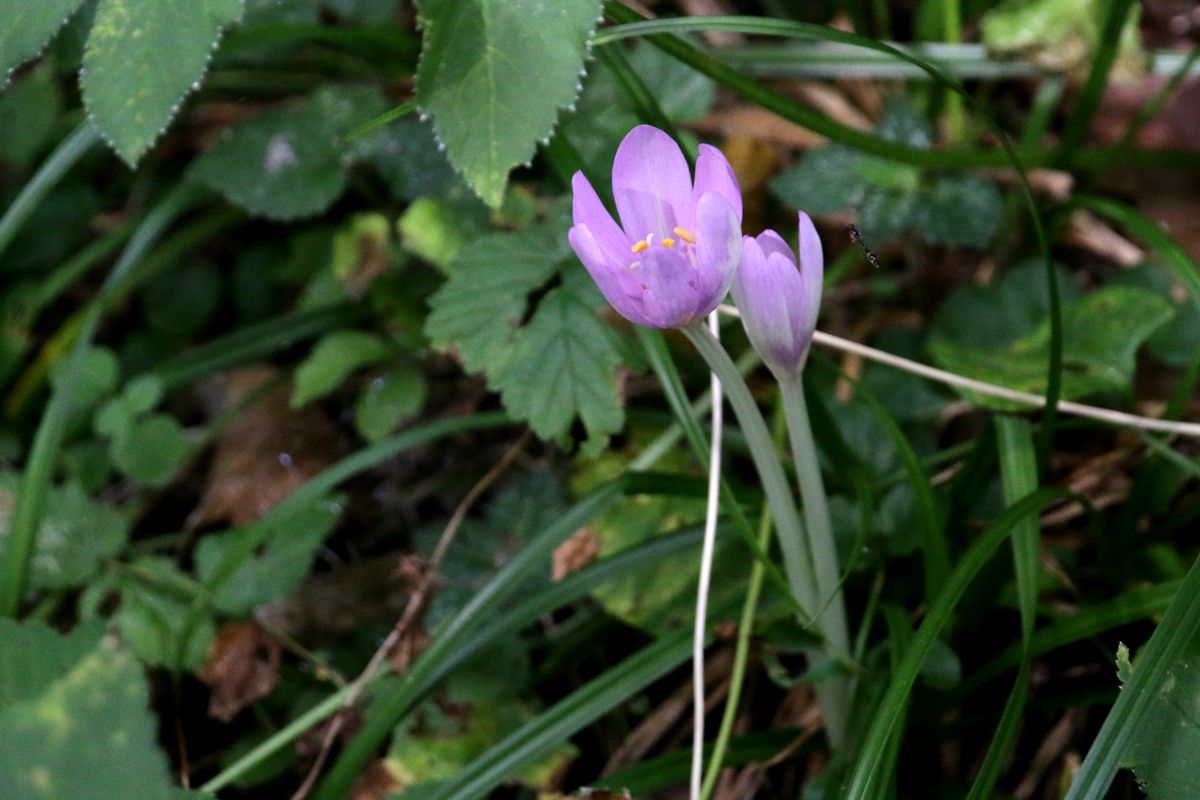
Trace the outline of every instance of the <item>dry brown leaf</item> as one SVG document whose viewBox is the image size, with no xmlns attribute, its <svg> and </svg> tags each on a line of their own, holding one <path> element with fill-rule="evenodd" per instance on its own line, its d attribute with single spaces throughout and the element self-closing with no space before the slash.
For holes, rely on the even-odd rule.
<svg viewBox="0 0 1200 800">
<path fill-rule="evenodd" d="M 212 689 L 208 712 L 211 717 L 228 723 L 247 705 L 268 695 L 276 684 L 281 657 L 280 645 L 257 626 L 250 623 L 228 623 L 218 631 L 209 652 L 208 659 L 196 676 Z"/>
<path fill-rule="evenodd" d="M 318 408 L 311 406 L 296 410 L 290 407 L 291 386 L 285 383 L 256 399 L 233 419 L 219 438 L 203 497 L 187 522 L 192 529 L 214 523 L 246 524 L 257 520 L 293 491 L 331 463 L 336 458 L 337 430 Z M 232 408 L 278 376 L 279 370 L 266 366 L 251 366 L 227 373 L 221 404 L 222 410 Z"/>
<path fill-rule="evenodd" d="M 587 566 L 594 561 L 599 553 L 601 543 L 599 537 L 591 530 L 587 528 L 581 528 L 556 548 L 553 555 L 552 566 L 552 579 L 557 582 Z"/>
<path fill-rule="evenodd" d="M 401 783 L 396 775 L 392 773 L 383 760 L 374 760 L 369 764 L 353 786 L 350 795 L 351 800 L 383 800 L 401 788 Z"/>
</svg>

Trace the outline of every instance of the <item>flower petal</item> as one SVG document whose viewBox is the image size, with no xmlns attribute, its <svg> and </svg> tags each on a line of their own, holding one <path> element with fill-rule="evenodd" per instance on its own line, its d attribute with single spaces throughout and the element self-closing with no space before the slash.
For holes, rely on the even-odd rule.
<svg viewBox="0 0 1200 800">
<path fill-rule="evenodd" d="M 741 263 L 731 288 L 735 302 L 741 314 L 743 325 L 754 347 L 773 371 L 789 374 L 795 371 L 808 341 L 797 342 L 793 317 L 796 294 L 799 288 L 800 278 L 794 265 L 779 252 L 764 253 L 760 241 L 747 237 L 744 243 Z"/>
<path fill-rule="evenodd" d="M 811 311 L 811 323 L 808 329 L 809 338 L 814 329 L 819 309 L 823 283 L 824 270 L 822 245 L 819 236 L 811 219 L 805 212 L 799 211 L 798 238 L 799 261 L 805 304 Z"/>
<path fill-rule="evenodd" d="M 586 225 L 599 246 L 607 252 L 611 258 L 622 260 L 629 259 L 631 243 L 606 209 L 593 187 L 581 171 L 577 171 L 572 178 L 573 202 L 573 221 L 575 225 Z"/>
<path fill-rule="evenodd" d="M 741 257 L 742 241 L 740 224 L 735 213 L 723 196 L 715 192 L 710 192 L 700 197 L 696 210 L 696 242 L 695 246 L 696 264 L 699 287 L 697 314 L 703 316 L 714 310 L 728 292 Z"/>
<path fill-rule="evenodd" d="M 678 145 L 664 132 L 648 125 L 638 125 L 626 135 L 616 153 L 613 170 L 613 192 L 622 225 L 629 241 L 637 241 L 652 233 L 657 240 L 672 236 L 673 227 L 680 226 L 691 229 L 693 222 L 691 179 L 687 163 Z"/>
<path fill-rule="evenodd" d="M 646 251 L 639 267 L 635 269 L 644 288 L 642 305 L 648 325 L 659 328 L 679 327 L 698 318 L 696 312 L 698 291 L 697 272 L 684 256 L 677 251 L 663 248 L 652 248 Z"/>
<path fill-rule="evenodd" d="M 783 238 L 773 230 L 769 229 L 758 235 L 757 240 L 759 244 L 763 249 L 764 253 L 768 254 L 774 252 L 781 254 L 790 260 L 794 265 L 796 261 L 795 255 L 791 248 Z"/>
<path fill-rule="evenodd" d="M 709 192 L 715 192 L 724 198 L 731 206 L 740 224 L 743 217 L 742 197 L 736 176 L 728 161 L 721 151 L 707 144 L 701 144 L 699 148 L 700 154 L 696 162 L 695 179 L 692 195 L 694 202 L 698 204 L 700 197 Z"/>
<path fill-rule="evenodd" d="M 610 258 L 599 244 L 588 226 L 579 223 L 570 229 L 568 237 L 571 246 L 605 298 L 620 314 L 636 324 L 651 325 L 645 316 L 642 307 L 640 278 L 628 267 Z"/>
</svg>

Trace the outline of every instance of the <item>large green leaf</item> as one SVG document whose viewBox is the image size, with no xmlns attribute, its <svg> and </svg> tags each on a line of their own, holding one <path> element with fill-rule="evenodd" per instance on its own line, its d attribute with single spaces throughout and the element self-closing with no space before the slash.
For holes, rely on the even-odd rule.
<svg viewBox="0 0 1200 800">
<path fill-rule="evenodd" d="M 420 5 L 425 40 L 417 78 L 417 93 L 422 109 L 433 118 L 435 130 L 451 162 L 489 206 L 499 207 L 510 168 L 530 160 L 539 141 L 551 135 L 559 109 L 569 106 L 577 96 L 589 38 L 600 14 L 601 0 L 566 0 L 554 3 L 537 0 L 425 0 Z"/>
<path fill-rule="evenodd" d="M 4 745 L 0 746 L 0 796 L 8 800 L 62 800 L 81 797 L 90 800 L 169 800 L 175 796 L 166 758 L 157 746 L 158 723 L 149 710 L 149 693 L 139 665 L 131 657 L 107 644 L 102 644 L 38 696 L 0 710 L 0 730 L 4 731 Z"/>
<path fill-rule="evenodd" d="M 1200 655 L 1194 653 L 1181 659 L 1168 670 L 1162 683 L 1157 687 L 1150 705 L 1138 725 L 1123 763 L 1133 769 L 1143 790 L 1151 800 L 1190 800 L 1200 796 Z M 1118 674 L 1123 685 L 1128 681 L 1137 665 L 1130 663 L 1128 650 L 1123 644 L 1117 654 Z"/>
<path fill-rule="evenodd" d="M 241 19 L 243 0 L 192 0 L 168 4 L 159 0 L 101 0 L 84 55 L 81 81 L 84 103 L 94 121 L 121 158 L 133 167 L 172 121 L 187 93 L 198 88 L 223 28 Z"/>
<path fill-rule="evenodd" d="M 103 631 L 102 626 L 84 623 L 65 637 L 43 623 L 35 620 L 20 622 L 0 618 L 0 711 L 14 703 L 35 697 L 73 668 L 81 659 L 95 648 Z"/>
<path fill-rule="evenodd" d="M 583 269 L 577 269 L 565 276 L 564 285 L 546 294 L 528 325 L 522 329 L 506 365 L 492 382 L 502 393 L 503 404 L 514 416 L 525 419 L 539 436 L 549 439 L 565 436 L 577 415 L 587 430 L 590 447 L 602 447 L 608 435 L 621 429 L 624 421 L 622 401 L 618 391 L 615 370 L 621 360 L 608 329 L 597 318 L 596 311 L 600 303 L 598 293 Z"/>
<path fill-rule="evenodd" d="M 35 56 L 42 50 L 56 31 L 61 27 L 80 5 L 83 0 L 0 0 L 0 19 L 3 23 L 0 27 L 0 89 L 5 86 L 9 76 L 14 69 Z"/>
<path fill-rule="evenodd" d="M 525 313 L 528 294 L 549 279 L 564 253 L 558 239 L 552 239 L 541 229 L 519 233 L 498 233 L 476 239 L 447 267 L 451 278 L 429 299 L 430 311 L 424 331 L 436 345 L 456 347 L 466 369 L 475 372 L 485 371 L 490 375 L 497 374 L 506 362 L 519 325 Z"/>
</svg>

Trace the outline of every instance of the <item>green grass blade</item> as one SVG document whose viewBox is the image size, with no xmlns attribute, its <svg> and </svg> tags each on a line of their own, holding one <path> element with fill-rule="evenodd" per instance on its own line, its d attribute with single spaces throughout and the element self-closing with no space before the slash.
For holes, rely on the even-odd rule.
<svg viewBox="0 0 1200 800">
<path fill-rule="evenodd" d="M 0 616 L 14 617 L 18 612 L 28 578 L 30 562 L 36 548 L 36 540 L 53 474 L 73 405 L 76 385 L 87 349 L 93 339 L 108 297 L 118 289 L 172 222 L 195 202 L 197 194 L 191 186 L 184 184 L 165 197 L 142 221 L 90 307 L 64 373 L 63 383 L 55 390 L 38 425 L 13 511 L 0 583 Z"/>
<path fill-rule="evenodd" d="M 876 710 L 858 759 L 847 782 L 843 797 L 849 800 L 862 800 L 872 797 L 878 786 L 890 739 L 900 727 L 910 693 L 925 659 L 940 633 L 951 620 L 957 603 L 975 577 L 1010 535 L 1018 523 L 1053 500 L 1068 496 L 1064 490 L 1044 489 L 1009 507 L 972 545 L 959 560 L 917 631 Z"/>
<path fill-rule="evenodd" d="M 1005 502 L 1010 504 L 1038 489 L 1036 457 L 1031 426 L 1027 419 L 1009 415 L 996 415 L 994 419 L 997 435 L 1002 486 Z M 1040 536 L 1038 519 L 1029 518 L 1018 524 L 1012 533 L 1012 549 L 1019 610 L 1021 617 L 1023 639 L 1029 640 L 1036 625 Z"/>
<path fill-rule="evenodd" d="M 1146 644 L 1136 653 L 1137 665 L 1130 680 L 1126 682 L 1089 751 L 1064 800 L 1103 800 L 1132 738 L 1136 735 L 1144 713 L 1167 677 L 1167 672 L 1194 639 L 1200 626 L 1200 559 L 1196 559 L 1158 626 Z"/>
<path fill-rule="evenodd" d="M 1122 30 L 1129 18 L 1133 0 L 1109 0 L 1100 39 L 1096 52 L 1092 56 L 1092 66 L 1061 140 L 1059 151 L 1063 160 L 1069 163 L 1073 153 L 1083 142 L 1087 135 L 1108 83 L 1109 74 L 1118 52 Z"/>
<path fill-rule="evenodd" d="M 1019 521 L 1012 531 L 1011 542 L 1021 624 L 1021 657 L 1018 672 L 983 763 L 968 795 L 968 800 L 986 800 L 991 797 L 1002 770 L 1016 739 L 1028 695 L 1031 660 L 1028 653 L 1037 615 L 1038 563 L 1040 541 L 1038 520 L 1032 516 Z M 1000 462 L 1002 487 L 1006 503 L 1011 504 L 1035 491 L 1038 484 L 1036 456 L 1031 427 L 1026 419 L 1008 415 L 996 415 L 995 421 Z"/>
<path fill-rule="evenodd" d="M 691 655 L 691 630 L 681 629 L 659 639 L 582 687 L 520 728 L 469 765 L 452 780 L 431 793 L 433 800 L 477 800 L 508 779 L 522 767 L 551 752 L 574 734 L 688 660 Z"/>
<path fill-rule="evenodd" d="M 39 168 L 32 178 L 23 188 L 0 219 L 0 258 L 5 252 L 22 225 L 46 195 L 62 178 L 100 139 L 96 127 L 86 120 L 69 135 Z"/>
</svg>

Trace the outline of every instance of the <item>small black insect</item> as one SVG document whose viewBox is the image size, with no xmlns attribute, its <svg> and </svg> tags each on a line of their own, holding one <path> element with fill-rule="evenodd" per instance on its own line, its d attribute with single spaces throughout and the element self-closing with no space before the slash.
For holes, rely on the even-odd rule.
<svg viewBox="0 0 1200 800">
<path fill-rule="evenodd" d="M 880 265 L 877 255 L 867 246 L 857 228 L 852 224 L 847 224 L 846 229 L 851 238 L 864 252 L 867 259 L 877 269 Z"/>
</svg>

